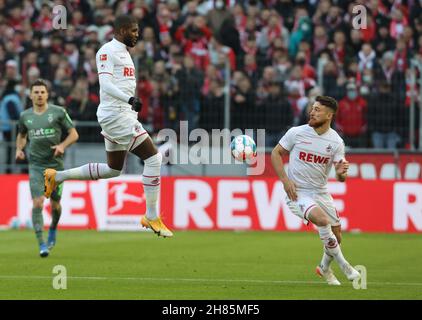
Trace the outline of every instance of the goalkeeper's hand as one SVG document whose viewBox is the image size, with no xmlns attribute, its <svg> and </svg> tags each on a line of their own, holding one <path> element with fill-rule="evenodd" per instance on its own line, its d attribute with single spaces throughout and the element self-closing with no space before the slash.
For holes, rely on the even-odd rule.
<svg viewBox="0 0 422 320">
<path fill-rule="evenodd" d="M 137 112 L 141 111 L 142 107 L 142 102 L 139 98 L 133 97 L 131 97 L 128 102 L 132 107 L 132 111 L 133 110 Z"/>
</svg>

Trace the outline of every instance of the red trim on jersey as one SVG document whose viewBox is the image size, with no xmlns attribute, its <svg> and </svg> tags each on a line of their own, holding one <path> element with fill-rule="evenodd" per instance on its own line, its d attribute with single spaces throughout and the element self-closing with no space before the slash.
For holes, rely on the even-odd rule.
<svg viewBox="0 0 422 320">
<path fill-rule="evenodd" d="M 335 246 L 329 246 L 325 245 L 325 248 L 329 249 L 333 249 L 337 247 L 338 246 L 338 242 Z"/>
<path fill-rule="evenodd" d="M 316 207 L 316 205 L 314 204 L 312 205 L 306 209 L 305 213 L 304 214 L 304 218 L 309 221 L 306 216 L 306 215 L 311 208 Z"/>
<path fill-rule="evenodd" d="M 91 163 L 89 163 L 89 175 L 90 173 L 91 180 L 95 180 L 92 175 L 91 170 Z"/>
<path fill-rule="evenodd" d="M 102 74 L 107 74 L 114 75 L 112 73 L 106 72 L 102 72 L 98 73 L 99 75 Z"/>
<path fill-rule="evenodd" d="M 104 138 L 109 141 L 115 144 L 119 144 L 118 143 L 110 139 L 103 134 L 101 132 L 101 136 L 102 134 Z"/>
<path fill-rule="evenodd" d="M 147 133 L 147 131 L 144 131 L 144 132 L 135 137 L 133 142 L 130 148 L 129 147 L 129 151 L 131 151 L 133 146 L 134 146 L 135 143 L 137 139 L 138 138 L 143 135 Z"/>
<path fill-rule="evenodd" d="M 149 176 L 143 175 L 143 177 L 150 178 L 156 178 L 161 176 Z"/>
<path fill-rule="evenodd" d="M 160 184 L 161 183 L 155 184 L 147 184 L 143 183 L 144 186 L 159 186 Z"/>
</svg>

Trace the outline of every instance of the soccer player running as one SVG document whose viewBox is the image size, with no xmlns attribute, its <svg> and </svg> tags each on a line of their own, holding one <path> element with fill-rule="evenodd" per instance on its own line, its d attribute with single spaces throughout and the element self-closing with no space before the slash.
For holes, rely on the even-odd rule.
<svg viewBox="0 0 422 320">
<path fill-rule="evenodd" d="M 340 285 L 329 265 L 334 258 L 349 281 L 360 277 L 359 272 L 350 265 L 344 257 L 340 248 L 341 238 L 341 232 L 340 219 L 334 206 L 332 197 L 327 191 L 327 181 L 330 170 L 334 163 L 337 181 L 343 182 L 346 180 L 349 164 L 345 159 L 344 143 L 340 136 L 331 127 L 331 123 L 336 112 L 338 105 L 336 100 L 327 96 L 317 96 L 312 107 L 308 124 L 289 129 L 273 150 L 271 156 L 272 164 L 279 178 L 282 182 L 287 195 L 286 201 L 288 206 L 293 213 L 301 218 L 307 224 L 311 222 L 316 225 L 324 247 L 322 261 L 316 269 L 317 274 L 325 279 L 329 285 Z M 289 154 L 289 161 L 288 174 L 284 171 L 282 156 Z"/>
<path fill-rule="evenodd" d="M 49 230 L 47 244 L 43 240 L 43 231 L 44 223 L 42 213 L 44 199 L 44 182 L 43 171 L 47 168 L 63 169 L 63 157 L 65 149 L 78 140 L 78 133 L 74 127 L 71 119 L 64 108 L 50 104 L 48 104 L 48 90 L 47 83 L 40 79 L 31 84 L 30 89 L 30 97 L 33 103 L 33 107 L 24 111 L 20 114 L 18 134 L 16 141 L 16 160 L 25 160 L 25 155 L 24 150 L 29 137 L 29 169 L 30 189 L 33 202 L 32 215 L 32 220 L 35 233 L 39 244 L 40 256 L 47 257 L 49 253 L 56 243 L 56 232 L 61 214 L 61 207 L 60 202 L 63 188 L 63 184 L 58 184 L 51 196 L 51 201 L 52 221 Z M 66 132 L 68 136 L 61 142 L 62 132 Z"/>
<path fill-rule="evenodd" d="M 139 31 L 137 20 L 133 17 L 128 15 L 122 15 L 117 17 L 114 23 L 114 39 L 102 46 L 96 54 L 96 59 L 100 88 L 100 102 L 97 112 L 97 116 L 104 138 L 107 157 L 107 163 L 89 163 L 83 166 L 63 171 L 57 171 L 53 169 L 48 169 L 44 171 L 45 183 L 45 195 L 48 199 L 58 184 L 66 180 L 92 180 L 112 178 L 120 175 L 124 164 L 127 152 L 131 152 L 144 161 L 144 171 L 141 179 L 144 187 L 147 211 L 140 221 L 143 226 L 151 229 L 159 236 L 172 237 L 173 233 L 167 228 L 158 214 L 157 204 L 160 185 L 160 172 L 162 160 L 162 155 L 157 150 L 151 139 L 137 118 L 138 113 L 141 109 L 142 105 L 141 101 L 135 97 L 136 80 L 135 67 L 127 47 L 134 47 L 137 42 Z"/>
</svg>

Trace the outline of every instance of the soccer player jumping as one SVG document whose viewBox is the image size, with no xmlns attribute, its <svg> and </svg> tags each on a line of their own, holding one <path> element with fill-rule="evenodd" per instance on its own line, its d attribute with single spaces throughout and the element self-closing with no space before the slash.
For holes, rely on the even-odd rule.
<svg viewBox="0 0 422 320">
<path fill-rule="evenodd" d="M 144 227 L 152 229 L 158 236 L 172 237 L 173 233 L 168 229 L 158 215 L 157 204 L 160 185 L 160 172 L 162 160 L 162 156 L 157 150 L 151 139 L 137 118 L 138 113 L 142 107 L 141 101 L 135 97 L 136 81 L 136 74 L 134 64 L 126 47 L 135 47 L 139 34 L 138 22 L 134 17 L 127 15 L 122 15 L 117 17 L 114 23 L 114 39 L 101 47 L 96 55 L 96 59 L 100 88 L 100 102 L 97 112 L 97 116 L 104 138 L 107 157 L 107 163 L 89 163 L 80 167 L 62 171 L 57 171 L 53 169 L 48 169 L 44 171 L 45 183 L 45 195 L 48 199 L 58 183 L 67 180 L 93 180 L 110 178 L 119 176 L 123 167 L 127 152 L 131 152 L 143 160 L 145 164 L 142 179 L 146 199 L 147 213 L 142 217 L 141 223 Z"/>
<path fill-rule="evenodd" d="M 307 224 L 311 222 L 316 225 L 324 247 L 322 261 L 316 269 L 317 274 L 325 279 L 329 285 L 340 285 L 329 265 L 333 259 L 337 262 L 348 280 L 352 281 L 360 277 L 359 272 L 350 265 L 343 256 L 340 246 L 341 240 L 341 230 L 340 221 L 331 196 L 327 191 L 327 183 L 328 175 L 333 164 L 335 165 L 336 179 L 342 183 L 346 180 L 349 164 L 345 159 L 344 141 L 330 126 L 338 107 L 337 101 L 331 97 L 323 96 L 317 96 L 312 107 L 308 124 L 289 129 L 273 150 L 271 157 L 273 166 L 287 193 L 287 204 L 291 211 L 302 219 Z M 288 174 L 284 171 L 282 156 L 289 154 L 289 161 Z"/>
</svg>

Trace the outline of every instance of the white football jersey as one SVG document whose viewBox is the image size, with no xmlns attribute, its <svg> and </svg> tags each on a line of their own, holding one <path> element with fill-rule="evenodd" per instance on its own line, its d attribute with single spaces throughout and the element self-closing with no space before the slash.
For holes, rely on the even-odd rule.
<svg viewBox="0 0 422 320">
<path fill-rule="evenodd" d="M 321 136 L 312 128 L 307 124 L 289 129 L 279 142 L 282 147 L 290 152 L 289 158 L 288 175 L 289 179 L 295 182 L 298 190 L 303 190 L 321 192 L 327 192 L 326 187 L 329 173 L 333 164 L 345 158 L 345 149 L 343 139 L 331 128 Z"/>
<path fill-rule="evenodd" d="M 112 75 L 112 81 L 115 86 L 130 97 L 135 96 L 136 82 L 135 69 L 133 61 L 126 47 L 126 45 L 115 39 L 103 45 L 96 54 L 96 63 L 99 77 L 104 73 Z M 120 109 L 115 107 L 122 107 L 126 110 L 131 110 L 131 106 L 127 103 L 120 100 L 104 92 L 100 86 L 100 103 L 97 114 Z"/>
</svg>

